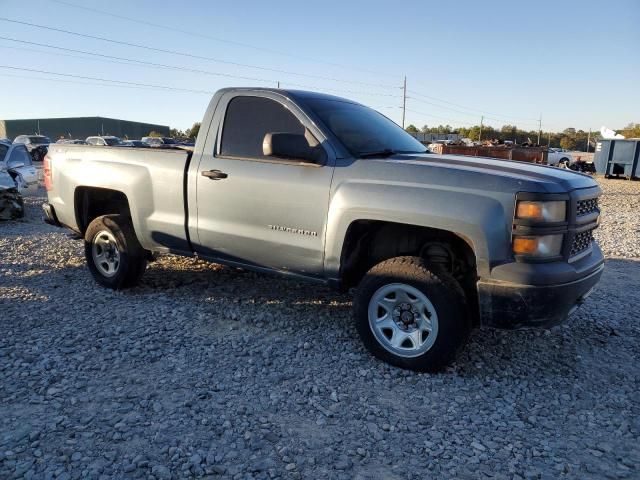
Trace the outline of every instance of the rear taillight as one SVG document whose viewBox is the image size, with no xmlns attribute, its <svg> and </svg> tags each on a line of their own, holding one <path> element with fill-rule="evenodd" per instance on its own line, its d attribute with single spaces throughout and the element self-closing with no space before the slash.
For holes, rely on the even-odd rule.
<svg viewBox="0 0 640 480">
<path fill-rule="evenodd" d="M 50 157 L 46 154 L 43 161 L 44 184 L 47 191 L 52 190 L 53 186 L 52 178 L 51 161 Z"/>
</svg>

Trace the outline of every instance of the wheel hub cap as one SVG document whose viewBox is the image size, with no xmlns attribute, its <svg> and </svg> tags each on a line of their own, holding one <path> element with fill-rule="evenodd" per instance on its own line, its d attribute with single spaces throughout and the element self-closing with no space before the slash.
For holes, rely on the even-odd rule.
<svg viewBox="0 0 640 480">
<path fill-rule="evenodd" d="M 94 237 L 92 245 L 92 256 L 95 266 L 102 275 L 109 277 L 114 276 L 118 271 L 120 264 L 120 255 L 115 238 L 109 231 L 104 230 L 97 233 Z"/>
<path fill-rule="evenodd" d="M 418 289 L 407 284 L 396 283 L 386 285 L 377 290 L 370 299 L 368 313 L 371 330 L 378 341 L 385 349 L 396 355 L 409 358 L 418 356 L 429 350 L 435 342 L 438 331 L 438 319 L 434 306 L 425 294 Z"/>
</svg>

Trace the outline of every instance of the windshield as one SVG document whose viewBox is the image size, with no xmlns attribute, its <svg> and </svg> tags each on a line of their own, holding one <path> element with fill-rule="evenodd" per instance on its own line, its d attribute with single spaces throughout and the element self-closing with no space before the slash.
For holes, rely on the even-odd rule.
<svg viewBox="0 0 640 480">
<path fill-rule="evenodd" d="M 4 159 L 10 147 L 2 143 L 0 143 L 0 163 L 3 162 Z"/>
<path fill-rule="evenodd" d="M 165 145 L 166 144 L 170 144 L 168 145 L 176 144 L 176 141 L 172 138 L 168 138 L 164 137 L 162 139 Z"/>
<path fill-rule="evenodd" d="M 307 102 L 313 111 L 354 156 L 360 156 L 380 152 L 387 153 L 422 153 L 427 150 L 424 146 L 391 120 L 374 110 L 364 106 L 338 100 L 312 99 Z"/>
<path fill-rule="evenodd" d="M 111 138 L 103 138 L 105 142 L 108 146 L 112 146 L 121 144 L 122 143 L 120 139 L 118 138 L 113 137 Z"/>
<path fill-rule="evenodd" d="M 47 137 L 43 136 L 33 136 L 29 137 L 30 142 L 36 144 L 50 144 L 51 140 Z"/>
</svg>

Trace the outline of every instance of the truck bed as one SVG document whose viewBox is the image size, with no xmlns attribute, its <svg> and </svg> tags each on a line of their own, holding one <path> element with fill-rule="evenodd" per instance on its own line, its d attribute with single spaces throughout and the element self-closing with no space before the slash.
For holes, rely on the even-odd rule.
<svg viewBox="0 0 640 480">
<path fill-rule="evenodd" d="M 82 231 L 81 213 L 76 210 L 84 191 L 97 189 L 112 190 L 125 193 L 131 209 L 131 216 L 140 240 L 144 248 L 151 250 L 179 249 L 187 245 L 185 229 L 185 215 L 186 211 L 184 191 L 185 170 L 192 153 L 187 151 L 144 148 L 115 147 L 57 144 L 51 144 L 48 155 L 52 172 L 52 186 L 49 192 L 50 203 L 55 207 L 60 222 L 76 231 Z"/>
</svg>

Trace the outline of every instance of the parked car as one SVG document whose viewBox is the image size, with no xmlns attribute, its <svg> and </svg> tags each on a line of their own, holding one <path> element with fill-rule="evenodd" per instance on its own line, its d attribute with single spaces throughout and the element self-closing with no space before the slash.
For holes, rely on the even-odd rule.
<svg viewBox="0 0 640 480">
<path fill-rule="evenodd" d="M 102 146 L 122 146 L 122 141 L 119 137 L 113 136 L 91 136 L 86 138 L 85 142 L 87 145 Z"/>
<path fill-rule="evenodd" d="M 548 149 L 548 165 L 555 166 L 563 166 L 568 167 L 574 162 L 573 157 L 571 153 L 566 150 L 559 148 L 554 148 L 552 147 Z"/>
<path fill-rule="evenodd" d="M 5 168 L 0 167 L 0 220 L 10 220 L 24 217 L 24 201 L 22 196 L 19 192 L 12 178 Z"/>
<path fill-rule="evenodd" d="M 48 145 L 52 143 L 49 137 L 38 135 L 19 135 L 14 139 L 13 143 L 24 144 L 31 155 L 34 161 L 38 162 L 42 161 L 47 152 Z"/>
<path fill-rule="evenodd" d="M 145 143 L 151 147 L 158 148 L 175 148 L 178 144 L 175 139 L 168 137 L 142 137 L 141 141 Z"/>
<path fill-rule="evenodd" d="M 22 195 L 25 193 L 36 193 L 38 186 L 38 181 L 36 169 L 33 165 L 31 156 L 24 144 L 12 144 L 4 141 L 0 141 L 0 219 L 4 220 L 20 218 L 24 215 L 24 204 Z"/>
<path fill-rule="evenodd" d="M 24 144 L 10 144 L 4 152 L 2 143 L 0 146 L 0 168 L 5 169 L 13 179 L 18 189 L 21 193 L 28 193 L 35 194 L 38 187 L 38 178 L 37 171 L 33 163 L 32 157 Z"/>
<path fill-rule="evenodd" d="M 140 140 L 123 140 L 122 142 L 122 146 L 138 148 L 149 148 L 149 146 L 147 143 L 143 142 Z"/>
<path fill-rule="evenodd" d="M 138 285 L 153 252 L 169 252 L 263 272 L 279 273 L 298 281 L 306 279 L 347 291 L 355 287 L 354 322 L 362 341 L 373 354 L 386 361 L 405 368 L 434 371 L 450 363 L 467 340 L 473 327 L 519 328 L 526 326 L 546 328 L 566 320 L 591 292 L 602 274 L 605 259 L 592 234 L 599 220 L 598 198 L 602 191 L 592 177 L 567 170 L 522 162 L 454 155 L 440 156 L 427 153 L 425 147 L 384 115 L 350 100 L 316 93 L 270 89 L 239 88 L 218 90 L 206 111 L 194 152 L 154 150 L 142 154 L 134 149 L 96 149 L 79 146 L 53 146 L 45 161 L 45 182 L 49 201 L 43 205 L 47 223 L 66 226 L 84 236 L 86 261 L 93 278 L 106 288 L 121 289 Z"/>
<path fill-rule="evenodd" d="M 55 144 L 70 144 L 85 145 L 87 144 L 85 140 L 77 139 L 67 139 L 61 138 L 63 139 L 58 139 Z"/>
</svg>

